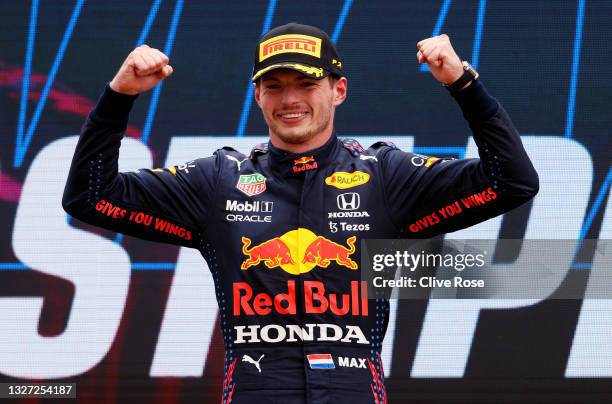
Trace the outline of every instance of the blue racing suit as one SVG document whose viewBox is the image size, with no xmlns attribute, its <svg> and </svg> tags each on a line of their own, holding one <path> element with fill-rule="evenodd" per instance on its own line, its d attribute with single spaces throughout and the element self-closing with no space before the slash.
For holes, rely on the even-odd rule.
<svg viewBox="0 0 612 404">
<path fill-rule="evenodd" d="M 360 273 L 360 239 L 365 238 L 425 238 L 467 227 L 508 211 L 532 199 L 538 191 L 538 177 L 505 110 L 490 96 L 479 80 L 454 95 L 470 127 L 479 150 L 480 159 L 441 159 L 401 151 L 390 143 L 379 142 L 364 150 L 357 142 L 332 136 L 322 147 L 295 155 L 265 143 L 254 148 L 248 157 L 231 148 L 218 149 L 214 155 L 169 168 L 118 173 L 118 159 L 120 144 L 135 97 L 113 92 L 108 86 L 83 126 L 63 196 L 63 208 L 74 217 L 91 224 L 146 239 L 171 243 L 198 249 L 207 262 L 214 279 L 225 348 L 225 374 L 222 403 L 237 403 L 382 403 L 387 402 L 380 354 L 388 320 L 389 303 L 382 299 L 368 299 Z M 471 200 L 470 207 L 451 217 L 438 210 L 460 199 Z"/>
</svg>

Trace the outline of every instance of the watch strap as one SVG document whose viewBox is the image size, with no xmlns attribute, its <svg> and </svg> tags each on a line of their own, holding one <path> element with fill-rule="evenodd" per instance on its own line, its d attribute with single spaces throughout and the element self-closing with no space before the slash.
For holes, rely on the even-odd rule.
<svg viewBox="0 0 612 404">
<path fill-rule="evenodd" d="M 449 90 L 449 92 L 454 93 L 459 91 L 465 87 L 470 82 L 477 79 L 478 75 L 468 63 L 463 62 L 464 67 L 464 71 L 462 76 L 452 83 L 448 85 L 443 86 Z"/>
</svg>

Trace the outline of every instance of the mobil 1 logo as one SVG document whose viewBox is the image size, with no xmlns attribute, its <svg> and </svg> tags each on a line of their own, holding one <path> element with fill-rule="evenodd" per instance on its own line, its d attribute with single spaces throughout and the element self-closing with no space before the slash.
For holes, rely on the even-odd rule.
<svg viewBox="0 0 612 404">
<path fill-rule="evenodd" d="M 227 199 L 225 207 L 227 221 L 234 222 L 272 223 L 272 221 L 273 201 L 245 201 L 231 200 Z"/>
</svg>

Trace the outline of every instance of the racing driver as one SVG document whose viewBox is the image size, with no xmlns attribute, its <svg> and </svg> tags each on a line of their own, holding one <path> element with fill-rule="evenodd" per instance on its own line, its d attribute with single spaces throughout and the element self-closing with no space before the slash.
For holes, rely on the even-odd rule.
<svg viewBox="0 0 612 404">
<path fill-rule="evenodd" d="M 402 151 L 390 143 L 378 142 L 365 149 L 354 140 L 340 140 L 333 132 L 335 110 L 348 96 L 344 62 L 329 37 L 319 28 L 293 23 L 273 28 L 260 39 L 256 47 L 253 75 L 254 97 L 269 128 L 269 143 L 255 146 L 248 156 L 226 146 L 212 155 L 169 168 L 118 173 L 119 148 L 135 98 L 173 73 L 168 58 L 158 50 L 144 45 L 132 50 L 84 123 L 62 200 L 65 211 L 84 222 L 135 236 L 199 249 L 213 274 L 225 351 L 225 370 L 221 403 L 352 403 L 387 403 L 380 353 L 388 319 L 388 301 L 368 298 L 359 272 L 361 238 L 424 238 L 464 228 L 510 210 L 532 199 L 538 191 L 538 177 L 506 112 L 478 79 L 478 73 L 455 53 L 446 34 L 418 41 L 417 62 L 425 64 L 456 100 L 473 133 L 481 158 L 464 160 L 442 159 Z M 461 198 L 472 198 L 474 206 L 446 219 L 434 212 Z M 142 212 L 152 220 L 135 220 Z"/>
</svg>

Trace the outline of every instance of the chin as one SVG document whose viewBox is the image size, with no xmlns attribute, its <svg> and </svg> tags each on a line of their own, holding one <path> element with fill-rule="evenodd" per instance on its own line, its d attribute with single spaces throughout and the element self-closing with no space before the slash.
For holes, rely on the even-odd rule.
<svg viewBox="0 0 612 404">
<path fill-rule="evenodd" d="M 309 133 L 294 133 L 290 134 L 284 133 L 277 133 L 277 135 L 284 143 L 293 144 L 301 144 L 306 142 L 312 138 L 313 136 Z"/>
<path fill-rule="evenodd" d="M 306 128 L 281 128 L 275 124 L 274 127 L 271 128 L 273 132 L 282 142 L 289 144 L 301 144 L 313 138 L 313 131 L 309 130 Z"/>
</svg>

